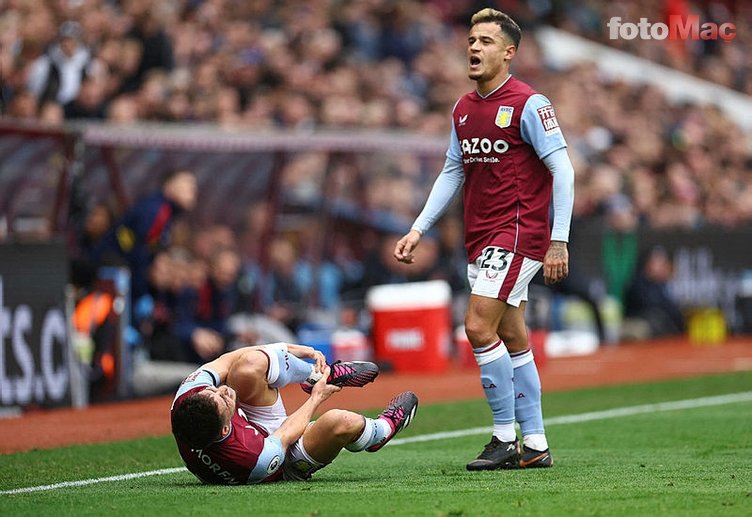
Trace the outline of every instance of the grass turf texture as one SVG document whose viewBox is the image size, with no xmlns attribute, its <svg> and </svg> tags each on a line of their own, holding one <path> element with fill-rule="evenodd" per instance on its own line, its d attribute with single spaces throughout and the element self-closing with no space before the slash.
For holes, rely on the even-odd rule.
<svg viewBox="0 0 752 517">
<path fill-rule="evenodd" d="M 482 449 L 490 434 L 390 446 L 375 454 L 343 452 L 333 465 L 317 473 L 311 482 L 234 487 L 202 486 L 187 472 L 22 494 L 0 495 L 0 515 L 322 515 L 659 515 L 752 515 L 752 401 L 550 426 L 547 430 L 556 463 L 554 469 L 468 473 L 463 466 Z M 0 490 L 153 470 L 181 466 L 171 437 L 37 451 L 0 456 Z M 544 405 L 546 418 L 642 404 L 752 391 L 752 374 L 748 372 L 686 380 L 546 394 Z M 490 415 L 483 401 L 421 406 L 416 419 L 399 438 L 489 425 Z"/>
</svg>

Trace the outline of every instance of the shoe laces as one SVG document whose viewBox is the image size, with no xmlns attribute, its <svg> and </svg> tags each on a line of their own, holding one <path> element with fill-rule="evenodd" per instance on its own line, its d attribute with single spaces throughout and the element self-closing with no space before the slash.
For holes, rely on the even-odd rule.
<svg viewBox="0 0 752 517">
<path fill-rule="evenodd" d="M 494 436 L 493 436 L 490 442 L 485 445 L 484 448 L 484 452 L 487 452 L 492 451 L 498 447 L 501 442 L 499 439 Z"/>
<path fill-rule="evenodd" d="M 395 407 L 391 407 L 384 411 L 383 416 L 390 419 L 394 421 L 398 421 L 403 418 L 405 414 L 405 409 L 401 406 L 397 406 Z"/>
<path fill-rule="evenodd" d="M 352 366 L 342 363 L 340 359 L 330 365 L 331 371 L 328 382 L 337 377 L 341 377 L 354 374 L 355 370 Z"/>
</svg>

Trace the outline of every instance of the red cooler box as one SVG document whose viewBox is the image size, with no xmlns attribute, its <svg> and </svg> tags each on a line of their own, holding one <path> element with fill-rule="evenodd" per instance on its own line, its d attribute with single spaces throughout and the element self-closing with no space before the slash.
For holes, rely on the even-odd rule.
<svg viewBox="0 0 752 517">
<path fill-rule="evenodd" d="M 368 290 L 366 304 L 372 315 L 372 331 L 375 357 L 377 361 L 388 363 L 398 372 L 444 372 L 449 365 L 449 351 L 452 338 L 451 315 L 451 291 L 447 282 L 442 280 L 435 281 L 376 286 Z"/>
</svg>

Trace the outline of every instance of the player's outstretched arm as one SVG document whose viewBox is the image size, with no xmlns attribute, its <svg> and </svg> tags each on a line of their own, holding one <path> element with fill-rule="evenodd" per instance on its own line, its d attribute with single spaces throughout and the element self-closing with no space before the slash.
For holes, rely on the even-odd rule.
<svg viewBox="0 0 752 517">
<path fill-rule="evenodd" d="M 291 414 L 277 430 L 273 432 L 271 436 L 278 437 L 285 449 L 301 437 L 309 424 L 317 408 L 334 393 L 341 390 L 342 388 L 331 384 L 327 384 L 327 379 L 330 372 L 330 367 L 326 366 L 323 372 L 323 376 L 316 383 L 313 388 L 310 398 L 297 410 Z"/>
</svg>

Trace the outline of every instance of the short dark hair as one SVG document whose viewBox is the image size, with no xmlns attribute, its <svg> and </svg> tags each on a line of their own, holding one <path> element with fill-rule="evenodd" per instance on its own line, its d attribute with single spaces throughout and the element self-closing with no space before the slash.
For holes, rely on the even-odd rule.
<svg viewBox="0 0 752 517">
<path fill-rule="evenodd" d="M 471 19 L 471 26 L 481 23 L 496 23 L 504 34 L 511 39 L 515 47 L 519 47 L 522 34 L 519 25 L 507 14 L 492 8 L 484 8 L 473 15 Z"/>
<path fill-rule="evenodd" d="M 220 436 L 223 424 L 216 404 L 211 398 L 200 392 L 188 396 L 173 410 L 171 419 L 172 431 L 177 440 L 195 449 L 205 447 Z"/>
</svg>

